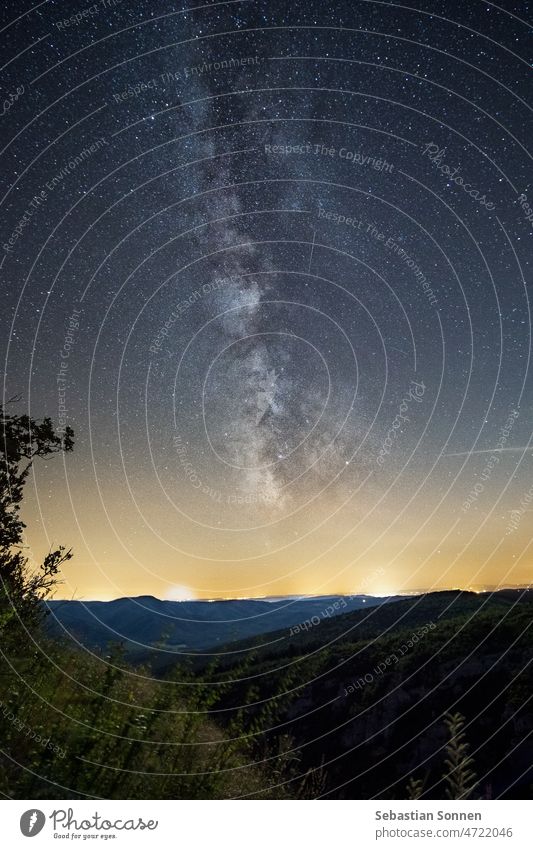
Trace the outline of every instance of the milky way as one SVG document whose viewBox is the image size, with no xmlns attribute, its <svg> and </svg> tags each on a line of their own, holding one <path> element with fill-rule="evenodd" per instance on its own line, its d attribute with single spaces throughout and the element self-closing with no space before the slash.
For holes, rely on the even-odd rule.
<svg viewBox="0 0 533 849">
<path fill-rule="evenodd" d="M 530 288 L 532 249 L 528 3 L 425 2 L 408 7 L 368 1 L 332 3 L 230 2 L 178 8 L 166 2 L 67 4 L 49 0 L 33 8 L 7 2 L 2 11 L 9 41 L 3 83 L 3 221 L 2 240 L 4 396 L 21 395 L 20 405 L 76 430 L 76 450 L 67 460 L 38 470 L 28 503 L 29 543 L 38 551 L 52 539 L 65 539 L 76 550 L 68 581 L 93 595 L 146 590 L 162 595 L 173 584 L 203 595 L 357 589 L 380 567 L 390 588 L 523 582 L 530 570 L 524 521 L 510 532 L 510 518 L 529 488 L 531 471 Z"/>
</svg>

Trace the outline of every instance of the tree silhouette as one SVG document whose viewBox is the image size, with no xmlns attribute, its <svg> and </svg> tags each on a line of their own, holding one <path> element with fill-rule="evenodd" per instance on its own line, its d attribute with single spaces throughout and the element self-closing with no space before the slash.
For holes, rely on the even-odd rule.
<svg viewBox="0 0 533 849">
<path fill-rule="evenodd" d="M 38 568 L 31 568 L 23 551 L 23 533 L 25 525 L 19 513 L 25 485 L 35 457 L 46 457 L 64 451 L 71 451 L 74 445 L 72 428 L 67 426 L 61 436 L 55 432 L 50 417 L 37 421 L 26 415 L 9 414 L 0 404 L 0 632 L 5 632 L 21 617 L 28 624 L 37 620 L 42 609 L 41 601 L 47 597 L 56 583 L 60 566 L 73 555 L 62 546 L 49 552 Z"/>
</svg>

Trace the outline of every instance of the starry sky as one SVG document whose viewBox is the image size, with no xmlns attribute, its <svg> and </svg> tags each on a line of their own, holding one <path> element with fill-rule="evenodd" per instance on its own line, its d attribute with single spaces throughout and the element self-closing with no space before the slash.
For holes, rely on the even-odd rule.
<svg viewBox="0 0 533 849">
<path fill-rule="evenodd" d="M 431 588 L 525 585 L 531 578 L 532 457 L 531 292 L 533 213 L 530 84 L 531 49 L 530 2 L 414 0 L 409 6 L 374 0 L 306 3 L 257 0 L 179 4 L 158 0 L 46 0 L 35 5 L 19 0 L 2 4 L 2 232 L 1 247 L 3 399 L 19 394 L 18 409 L 75 428 L 75 451 L 35 466 L 24 508 L 29 556 L 37 562 L 50 545 L 64 543 L 74 549 L 59 596 L 89 599 L 145 594 L 178 599 L 368 592 L 382 595 Z"/>
</svg>

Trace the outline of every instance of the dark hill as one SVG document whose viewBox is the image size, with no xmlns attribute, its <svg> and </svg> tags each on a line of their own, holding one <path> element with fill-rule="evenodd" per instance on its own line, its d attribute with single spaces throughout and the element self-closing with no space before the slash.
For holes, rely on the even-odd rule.
<svg viewBox="0 0 533 849">
<path fill-rule="evenodd" d="M 72 638 L 88 648 L 103 650 L 111 643 L 123 643 L 129 656 L 142 657 L 157 644 L 164 653 L 207 651 L 234 640 L 249 638 L 262 633 L 299 625 L 309 620 L 322 621 L 344 612 L 384 604 L 386 599 L 363 596 L 332 596 L 278 599 L 274 600 L 242 599 L 223 601 L 167 601 L 148 596 L 122 598 L 112 601 L 49 601 L 46 606 L 50 612 L 48 627 L 53 635 Z"/>
<path fill-rule="evenodd" d="M 445 798 L 445 714 L 459 711 L 465 718 L 465 731 L 478 781 L 474 798 L 531 798 L 533 789 L 533 674 L 533 592 L 512 590 L 493 593 L 441 592 L 403 599 L 365 611 L 353 611 L 291 636 L 282 631 L 228 646 L 238 653 L 226 656 L 218 668 L 218 681 L 226 682 L 217 722 L 229 724 L 234 711 L 241 711 L 250 732 L 257 736 L 258 752 L 276 751 L 288 741 L 301 755 L 301 769 L 315 770 L 320 777 L 321 794 L 336 798 L 407 798 L 407 782 L 411 776 L 424 782 L 424 798 Z"/>
</svg>

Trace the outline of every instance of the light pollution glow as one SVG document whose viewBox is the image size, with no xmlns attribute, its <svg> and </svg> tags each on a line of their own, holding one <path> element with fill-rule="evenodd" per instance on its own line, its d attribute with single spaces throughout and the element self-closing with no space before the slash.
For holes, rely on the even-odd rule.
<svg viewBox="0 0 533 849">
<path fill-rule="evenodd" d="M 24 515 L 28 523 L 28 543 L 35 558 L 57 541 L 72 547 L 75 556 L 64 568 L 62 585 L 56 597 L 106 600 L 118 597 L 149 594 L 162 598 L 196 598 L 200 599 L 357 593 L 385 595 L 430 589 L 530 584 L 531 578 L 530 528 L 527 514 L 512 533 L 506 533 L 510 511 L 499 510 L 487 515 L 478 510 L 457 521 L 457 507 L 449 500 L 439 507 L 439 492 L 414 501 L 408 509 L 392 492 L 384 500 L 373 494 L 380 507 L 368 505 L 365 512 L 355 496 L 344 505 L 332 501 L 329 518 L 322 520 L 323 501 L 313 510 L 312 505 L 287 519 L 275 522 L 262 529 L 243 532 L 199 530 L 195 524 L 182 520 L 161 540 L 145 524 L 125 497 L 123 504 L 118 494 L 105 500 L 106 512 L 94 492 L 90 513 L 83 509 L 91 493 L 87 484 L 72 477 L 70 493 L 60 484 L 61 466 L 53 462 L 45 470 L 36 468 L 36 490 L 29 489 Z M 161 529 L 172 515 L 163 500 L 148 513 L 152 528 Z M 44 483 L 54 498 L 38 500 L 43 516 L 38 518 L 35 494 Z M 67 460 L 75 471 L 75 456 Z"/>
</svg>

